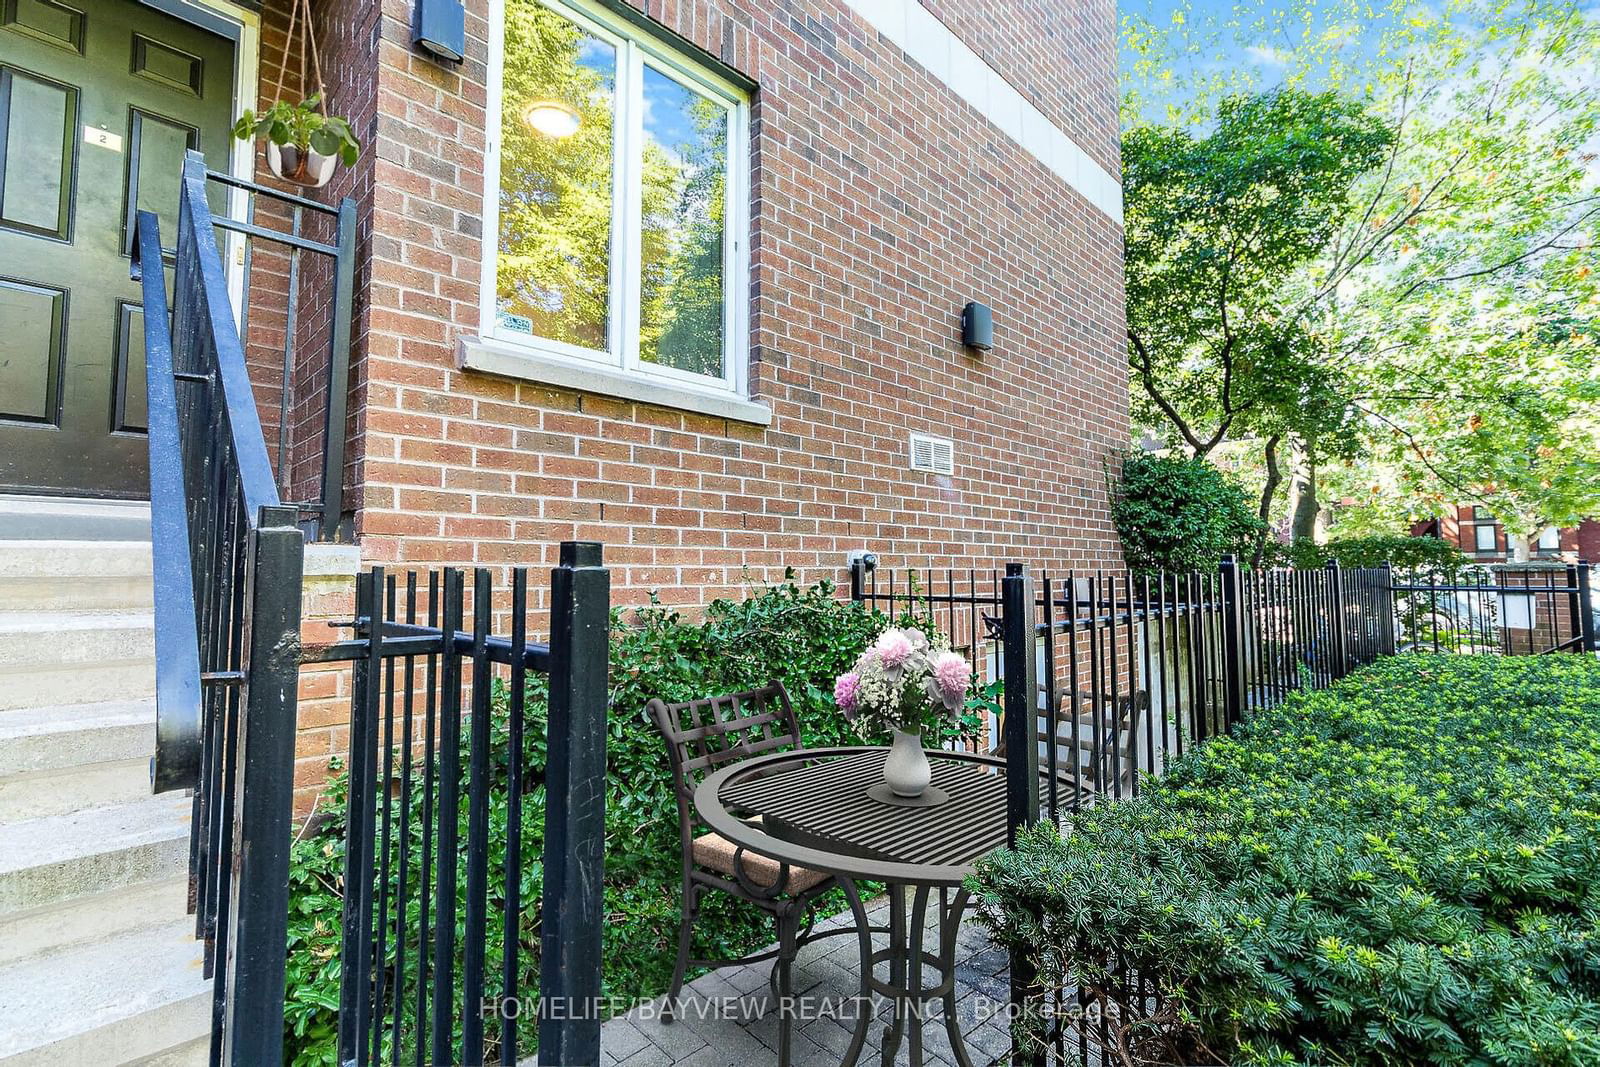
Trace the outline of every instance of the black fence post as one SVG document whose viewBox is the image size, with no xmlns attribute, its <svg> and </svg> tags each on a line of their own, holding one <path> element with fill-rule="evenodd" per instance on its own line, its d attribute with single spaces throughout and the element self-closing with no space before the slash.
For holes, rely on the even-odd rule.
<svg viewBox="0 0 1600 1067">
<path fill-rule="evenodd" d="M 1008 842 L 1013 843 L 1018 830 L 1039 820 L 1037 700 L 1033 582 L 1020 563 L 1008 563 L 1002 583 L 1003 734 L 1007 755 L 1007 794 Z"/>
<path fill-rule="evenodd" d="M 337 216 L 335 273 L 324 428 L 321 517 L 317 539 L 323 541 L 348 541 L 354 535 L 344 517 L 343 489 L 346 419 L 353 308 L 355 296 L 355 274 L 357 214 L 355 201 L 347 196 L 340 203 Z"/>
<path fill-rule="evenodd" d="M 1577 592 L 1579 646 L 1582 652 L 1592 654 L 1600 650 L 1600 645 L 1597 641 L 1593 599 L 1591 588 L 1591 566 L 1588 561 L 1580 559 L 1576 566 L 1575 586 Z"/>
<path fill-rule="evenodd" d="M 1219 566 L 1219 584 L 1221 588 L 1223 619 L 1223 670 L 1225 721 L 1228 731 L 1242 719 L 1245 702 L 1245 682 L 1242 652 L 1243 612 L 1242 577 L 1239 565 L 1232 555 L 1224 555 Z"/>
<path fill-rule="evenodd" d="M 1014 844 L 1018 830 L 1039 820 L 1039 785 L 1037 680 L 1033 582 L 1021 563 L 1006 563 L 1001 592 L 1002 628 L 1003 736 L 1006 752 L 1008 843 Z M 1012 1007 L 1016 1015 L 1013 1025 L 1013 1062 L 1022 1065 L 1042 1064 L 1042 1058 L 1030 1048 L 1019 1048 L 1019 1038 L 1038 1017 L 1041 999 L 1034 962 L 1025 951 L 1013 949 L 1010 954 L 1010 987 Z"/>
<path fill-rule="evenodd" d="M 1379 655 L 1393 656 L 1396 651 L 1396 633 L 1397 623 L 1394 575 L 1392 563 L 1385 560 L 1380 567 L 1382 587 L 1381 592 L 1381 616 L 1378 622 L 1380 628 L 1379 643 Z"/>
<path fill-rule="evenodd" d="M 552 572 L 547 798 L 544 851 L 544 899 L 541 921 L 541 988 L 538 1029 L 540 1062 L 556 1065 L 597 1065 L 600 1061 L 600 1013 L 607 707 L 609 654 L 609 574 L 602 564 L 602 545 L 592 542 L 562 542 L 558 566 Z"/>
<path fill-rule="evenodd" d="M 282 1060 L 288 894 L 304 543 L 295 507 L 261 507 L 258 528 L 249 536 L 245 592 L 249 606 L 248 653 L 240 697 L 232 856 L 235 868 L 229 881 L 231 928 L 227 935 L 226 996 L 222 1029 L 221 1063 L 230 1067 L 248 1067 Z"/>
<path fill-rule="evenodd" d="M 1347 606 L 1343 571 L 1338 561 L 1330 558 L 1326 565 L 1331 607 L 1330 636 L 1333 650 L 1332 661 L 1332 672 L 1335 679 L 1344 678 L 1349 672 L 1349 652 L 1347 636 Z"/>
<path fill-rule="evenodd" d="M 849 567 L 850 589 L 851 602 L 860 603 L 864 597 L 865 574 L 866 568 L 863 558 L 857 557 L 850 560 Z"/>
</svg>

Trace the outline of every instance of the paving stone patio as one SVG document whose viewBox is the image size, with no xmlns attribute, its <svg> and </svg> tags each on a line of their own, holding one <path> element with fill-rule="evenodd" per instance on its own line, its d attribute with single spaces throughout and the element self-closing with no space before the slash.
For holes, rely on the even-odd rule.
<svg viewBox="0 0 1600 1067">
<path fill-rule="evenodd" d="M 673 1024 L 661 1021 L 660 999 L 602 1025 L 602 1060 L 605 1067 L 662 1067 L 673 1064 L 695 1067 L 756 1067 L 776 1063 L 777 1015 L 769 987 L 770 962 L 714 970 L 686 986 L 683 1012 Z M 828 1067 L 839 1063 L 849 1043 L 855 1021 L 853 1000 L 859 988 L 858 941 L 853 935 L 824 938 L 803 948 L 793 968 L 793 986 L 801 1016 L 795 1022 L 792 1050 L 794 1067 Z M 1006 952 L 993 945 L 969 913 L 962 926 L 957 950 L 958 1016 L 973 1065 L 989 1065 L 1010 1055 L 1010 1038 L 1003 1015 L 1009 994 Z M 942 1017 L 929 1017 L 923 1024 L 924 1062 L 934 1067 L 949 1067 L 955 1063 Z M 892 1011 L 884 1002 L 858 1062 L 865 1067 L 877 1067 L 881 1059 L 881 1041 Z M 888 898 L 882 897 L 868 905 L 872 925 L 888 925 Z M 818 931 L 849 926 L 849 913 L 818 922 Z M 937 943 L 931 916 L 923 946 L 931 951 Z M 896 1062 L 908 1063 L 907 1043 L 902 1038 Z M 886 946 L 886 935 L 874 935 L 875 948 Z"/>
</svg>

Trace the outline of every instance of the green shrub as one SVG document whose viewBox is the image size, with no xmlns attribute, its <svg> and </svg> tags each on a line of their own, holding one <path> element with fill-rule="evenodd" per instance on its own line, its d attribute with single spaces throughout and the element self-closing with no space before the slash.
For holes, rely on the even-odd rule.
<svg viewBox="0 0 1600 1067">
<path fill-rule="evenodd" d="M 832 685 L 889 620 L 838 598 L 828 582 L 804 589 L 789 581 L 740 601 L 718 600 L 696 621 L 660 604 L 613 615 L 606 813 L 606 911 L 603 969 L 605 997 L 650 997 L 666 991 L 675 958 L 680 878 L 678 816 L 664 743 L 644 712 L 650 697 L 676 701 L 758 687 L 778 678 L 788 687 L 807 746 L 861 743 L 832 703 Z M 337 769 L 312 822 L 292 848 L 286 1041 L 293 1064 L 335 1064 L 346 774 Z M 532 788 L 524 793 L 520 898 L 525 904 L 521 931 L 524 997 L 537 997 L 537 927 L 544 806 L 545 691 L 543 678 L 530 676 L 524 763 Z M 491 749 L 495 763 L 491 789 L 487 996 L 499 991 L 506 811 L 506 695 L 502 686 L 494 692 Z M 772 941 L 771 924 L 755 909 L 709 896 L 696 927 L 696 955 L 736 958 Z M 420 879 L 421 788 L 415 784 L 410 794 L 411 896 Z M 978 708 L 991 706 L 994 693 L 978 693 L 953 735 L 976 729 Z M 413 945 L 406 969 L 415 972 L 415 933 L 421 912 L 412 900 L 407 925 Z M 527 1016 L 519 1030 L 524 1054 L 533 1051 L 534 1022 Z M 458 887 L 465 888 L 465 848 L 458 854 Z M 404 799 L 397 794 L 389 814 L 397 827 Z M 459 833 L 466 841 L 467 804 L 462 800 Z M 416 999 L 412 973 L 405 1003 Z M 463 738 L 463 785 L 467 753 Z"/>
<path fill-rule="evenodd" d="M 1113 495 L 1112 512 L 1129 567 L 1141 571 L 1163 570 L 1179 572 L 1214 569 L 1226 553 L 1248 561 L 1263 528 L 1239 480 L 1203 459 L 1170 457 L 1135 451 L 1124 455 L 1120 480 Z"/>
<path fill-rule="evenodd" d="M 1133 1063 L 1590 1064 L 1600 1062 L 1600 661 L 1573 656 L 1511 658 L 1400 656 L 1365 670 L 1326 691 L 1302 693 L 1248 721 L 1236 736 L 1201 745 L 1136 800 L 1093 808 L 1065 835 L 1041 826 L 984 864 L 978 878 L 984 918 L 1002 942 L 1034 956 L 1046 984 L 1082 987 L 1120 1014 Z M 1120 961 L 1163 994 L 1159 1012 L 1126 983 Z"/>
</svg>

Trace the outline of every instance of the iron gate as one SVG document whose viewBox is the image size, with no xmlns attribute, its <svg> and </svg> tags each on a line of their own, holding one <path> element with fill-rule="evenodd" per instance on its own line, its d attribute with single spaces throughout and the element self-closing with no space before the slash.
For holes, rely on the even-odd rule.
<svg viewBox="0 0 1600 1067">
<path fill-rule="evenodd" d="M 138 214 L 133 269 L 144 295 L 157 659 L 157 752 L 151 768 L 156 791 L 193 790 L 189 897 L 213 990 L 211 1064 L 243 1067 L 282 1061 L 286 938 L 298 684 L 301 663 L 350 662 L 352 695 L 339 1036 L 342 1063 L 482 1063 L 489 1054 L 514 1063 L 521 1003 L 536 986 L 539 1048 L 547 1063 L 599 1063 L 599 984 L 610 581 L 596 543 L 564 542 L 538 618 L 548 618 L 549 643 L 528 641 L 528 577 L 512 570 L 507 636 L 496 635 L 490 572 L 474 574 L 471 628 L 463 630 L 463 574 L 449 569 L 427 579 L 428 605 L 419 618 L 416 576 L 406 576 L 403 607 L 394 581 L 379 570 L 361 578 L 352 637 L 306 651 L 301 647 L 302 508 L 280 500 L 227 288 L 201 158 L 192 153 L 183 166 L 169 320 L 164 252 L 155 214 Z M 527 796 L 544 798 L 543 879 L 537 903 L 503 891 L 493 913 L 518 925 L 537 911 L 538 947 L 504 938 L 499 960 L 488 960 L 490 848 L 503 829 L 489 820 L 489 797 L 498 787 L 520 831 Z M 432 885 L 410 881 L 410 789 L 423 789 L 422 867 Z M 324 480 L 325 500 L 304 509 L 324 516 L 315 532 L 329 537 L 339 505 L 335 477 Z M 515 887 L 529 862 L 512 832 L 504 858 L 503 885 Z M 550 756 L 535 782 L 522 753 L 537 738 Z M 502 713 L 513 738 L 494 750 L 491 720 Z M 528 685 L 537 692 L 542 729 L 529 730 Z M 397 809 L 390 784 L 398 762 L 405 806 Z M 424 901 L 420 923 L 410 922 L 411 907 Z"/>
</svg>

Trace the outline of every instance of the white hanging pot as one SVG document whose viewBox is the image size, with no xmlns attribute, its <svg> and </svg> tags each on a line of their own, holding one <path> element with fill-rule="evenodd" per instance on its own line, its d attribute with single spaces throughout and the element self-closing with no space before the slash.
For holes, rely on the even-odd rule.
<svg viewBox="0 0 1600 1067">
<path fill-rule="evenodd" d="M 884 763 L 884 779 L 889 788 L 896 796 L 908 798 L 921 797 L 931 781 L 931 767 L 921 743 L 920 731 L 908 732 L 894 728 L 892 745 Z"/>
<path fill-rule="evenodd" d="M 267 141 L 267 157 L 270 170 L 276 177 L 310 188 L 319 188 L 327 184 L 335 171 L 338 161 L 337 155 L 323 155 L 312 149 L 301 149 L 293 144 L 281 145 Z"/>
</svg>

